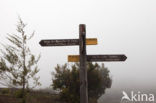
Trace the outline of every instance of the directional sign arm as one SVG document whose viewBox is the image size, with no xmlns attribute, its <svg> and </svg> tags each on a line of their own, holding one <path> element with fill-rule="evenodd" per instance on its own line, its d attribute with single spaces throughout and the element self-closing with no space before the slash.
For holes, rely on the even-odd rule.
<svg viewBox="0 0 156 103">
<path fill-rule="evenodd" d="M 124 61 L 128 58 L 124 55 L 87 55 L 87 61 L 90 62 L 94 61 L 99 62 L 105 61 L 109 62 L 114 61 Z"/>
<path fill-rule="evenodd" d="M 55 39 L 49 40 L 51 39 L 47 40 L 42 40 L 38 43 L 42 46 L 72 46 L 77 45 L 78 47 L 79 43 L 79 39 Z M 86 41 L 86 45 L 97 45 L 97 38 L 87 38 Z"/>
<path fill-rule="evenodd" d="M 42 40 L 38 43 L 42 46 L 66 46 L 79 45 L 79 40 L 77 39 L 55 39 L 51 40 Z"/>
<path fill-rule="evenodd" d="M 123 54 L 119 54 L 117 55 L 87 55 L 87 61 L 90 62 L 112 62 L 116 61 L 116 62 L 120 61 L 124 61 L 128 58 Z M 79 55 L 69 55 L 68 58 L 68 62 L 79 62 Z"/>
</svg>

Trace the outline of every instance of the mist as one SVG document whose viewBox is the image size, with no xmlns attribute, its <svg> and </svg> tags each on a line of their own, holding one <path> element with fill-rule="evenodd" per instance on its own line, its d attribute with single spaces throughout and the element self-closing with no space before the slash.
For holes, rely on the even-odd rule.
<svg viewBox="0 0 156 103">
<path fill-rule="evenodd" d="M 112 92 L 119 89 L 122 93 L 122 90 L 144 90 L 149 89 L 156 90 L 156 67 L 155 63 L 156 59 L 156 18 L 156 12 L 155 14 L 156 6 L 156 0 L 90 0 L 77 0 L 79 1 L 71 0 L 64 1 L 58 0 L 12 0 L 14 1 L 6 0 L 2 0 L 0 3 L 0 43 L 8 43 L 5 38 L 7 33 L 16 33 L 16 26 L 18 19 L 19 15 L 23 21 L 27 23 L 27 30 L 30 34 L 35 29 L 35 35 L 33 39 L 29 42 L 30 50 L 35 54 L 41 54 L 41 59 L 39 62 L 39 66 L 40 70 L 39 74 L 41 79 L 40 80 L 42 84 L 41 88 L 49 87 L 52 82 L 51 79 L 51 72 L 54 71 L 54 67 L 58 64 L 62 64 L 66 63 L 69 65 L 73 63 L 67 63 L 67 55 L 74 55 L 79 53 L 79 47 L 75 46 L 69 47 L 41 47 L 39 44 L 40 40 L 45 39 L 65 39 L 78 38 L 78 25 L 82 23 L 86 25 L 87 38 L 98 38 L 98 45 L 91 46 L 87 46 L 87 54 L 124 54 L 127 56 L 127 60 L 124 62 L 104 62 L 105 66 L 109 69 L 113 80 L 112 88 L 108 91 Z"/>
</svg>

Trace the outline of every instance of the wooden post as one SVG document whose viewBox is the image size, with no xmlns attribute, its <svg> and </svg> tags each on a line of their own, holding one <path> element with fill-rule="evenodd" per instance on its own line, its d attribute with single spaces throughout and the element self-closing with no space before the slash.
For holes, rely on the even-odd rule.
<svg viewBox="0 0 156 103">
<path fill-rule="evenodd" d="M 88 103 L 88 88 L 87 75 L 86 60 L 86 28 L 84 24 L 80 24 L 79 27 L 79 41 L 80 39 L 79 43 L 79 47 L 80 59 L 80 103 Z"/>
</svg>

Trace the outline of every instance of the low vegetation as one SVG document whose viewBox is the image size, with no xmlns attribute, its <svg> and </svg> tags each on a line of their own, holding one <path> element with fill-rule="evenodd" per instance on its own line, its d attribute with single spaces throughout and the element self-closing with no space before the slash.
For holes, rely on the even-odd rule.
<svg viewBox="0 0 156 103">
<path fill-rule="evenodd" d="M 50 92 L 52 93 L 47 92 L 47 89 L 44 89 L 40 90 L 35 90 L 27 91 L 26 102 L 27 103 L 65 103 L 59 100 L 59 96 L 56 93 L 52 92 L 54 93 Z M 22 103 L 23 101 L 21 93 L 21 90 L 19 89 L 13 89 L 5 88 L 1 88 L 0 91 L 0 103 Z"/>
</svg>

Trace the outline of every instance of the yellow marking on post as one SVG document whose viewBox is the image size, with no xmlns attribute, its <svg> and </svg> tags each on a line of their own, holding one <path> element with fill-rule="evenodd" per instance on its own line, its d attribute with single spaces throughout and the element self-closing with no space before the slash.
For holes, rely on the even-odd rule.
<svg viewBox="0 0 156 103">
<path fill-rule="evenodd" d="M 79 55 L 68 55 L 68 62 L 79 62 Z"/>
<path fill-rule="evenodd" d="M 86 38 L 86 45 L 97 45 L 97 38 Z"/>
</svg>

